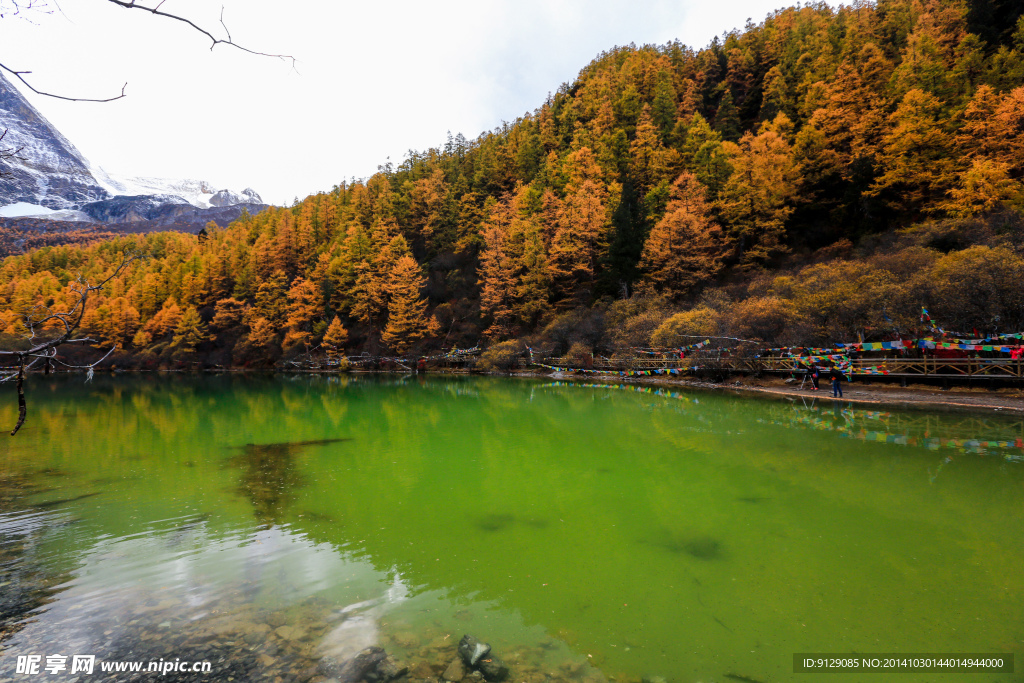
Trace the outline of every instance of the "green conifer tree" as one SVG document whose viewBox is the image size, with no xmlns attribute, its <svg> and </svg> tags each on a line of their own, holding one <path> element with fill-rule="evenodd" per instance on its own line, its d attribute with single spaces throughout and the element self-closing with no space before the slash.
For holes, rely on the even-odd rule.
<svg viewBox="0 0 1024 683">
<path fill-rule="evenodd" d="M 197 309 L 193 306 L 187 309 L 182 316 L 175 330 L 172 344 L 179 352 L 190 353 L 207 338 L 207 327 L 202 321 Z"/>
</svg>

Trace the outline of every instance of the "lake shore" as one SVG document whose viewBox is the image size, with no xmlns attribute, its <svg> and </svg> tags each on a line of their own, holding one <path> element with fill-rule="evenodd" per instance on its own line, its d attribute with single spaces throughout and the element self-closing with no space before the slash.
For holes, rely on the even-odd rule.
<svg viewBox="0 0 1024 683">
<path fill-rule="evenodd" d="M 947 390 L 928 385 L 912 384 L 905 387 L 892 384 L 870 383 L 863 380 L 843 383 L 843 398 L 833 400 L 830 382 L 826 379 L 820 380 L 820 391 L 810 391 L 809 382 L 801 389 L 799 382 L 788 381 L 781 377 L 732 377 L 719 383 L 694 378 L 658 375 L 625 377 L 613 372 L 605 373 L 546 372 L 529 370 L 510 374 L 515 377 L 543 378 L 582 382 L 633 384 L 765 395 L 791 399 L 811 399 L 830 402 L 834 400 L 850 403 L 939 410 L 962 410 L 1009 413 L 1024 413 L 1024 389 L 995 389 L 958 387 Z M 279 372 L 305 374 L 394 374 L 383 371 L 364 371 L 334 372 L 269 369 L 256 371 L 242 368 L 221 368 L 207 372 L 224 373 Z M 469 375 L 464 371 L 446 371 L 428 370 L 430 375 Z M 160 370 L 156 372 L 175 372 L 188 374 L 190 370 Z M 489 373 L 502 376 L 510 376 L 505 373 Z M 132 373 L 137 371 L 114 371 Z"/>
<path fill-rule="evenodd" d="M 721 383 L 668 376 L 640 376 L 624 377 L 615 373 L 600 374 L 552 373 L 530 372 L 523 376 L 545 377 L 582 382 L 609 382 L 735 392 L 766 395 L 789 399 L 817 400 L 823 402 L 839 401 L 849 403 L 891 406 L 905 408 L 937 409 L 1024 413 L 1024 389 L 1001 389 L 997 390 L 958 388 L 944 390 L 938 387 L 912 384 L 906 387 L 860 382 L 843 382 L 843 398 L 833 399 L 830 382 L 824 378 L 820 383 L 820 391 L 809 390 L 809 381 L 801 390 L 799 382 L 788 382 L 782 377 L 747 377 L 733 378 Z"/>
</svg>

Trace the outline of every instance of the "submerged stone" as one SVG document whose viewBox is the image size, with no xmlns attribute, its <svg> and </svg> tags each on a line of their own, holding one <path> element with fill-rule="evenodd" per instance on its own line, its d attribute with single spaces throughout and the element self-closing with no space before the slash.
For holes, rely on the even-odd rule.
<svg viewBox="0 0 1024 683">
<path fill-rule="evenodd" d="M 407 666 L 399 665 L 390 655 L 386 655 L 384 659 L 379 662 L 374 669 L 367 673 L 365 679 L 371 683 L 385 683 L 393 680 L 405 675 L 409 670 Z"/>
<path fill-rule="evenodd" d="M 433 668 L 425 661 L 418 661 L 411 669 L 410 673 L 413 678 L 422 679 L 426 679 L 431 678 L 434 674 Z"/>
<path fill-rule="evenodd" d="M 722 555 L 721 545 L 717 540 L 707 537 L 703 537 L 687 541 L 683 546 L 684 551 L 693 557 L 704 560 L 719 559 Z"/>
<path fill-rule="evenodd" d="M 458 647 L 458 651 L 466 665 L 472 668 L 476 668 L 479 661 L 489 653 L 491 649 L 490 645 L 482 642 L 469 634 L 465 634 L 459 642 Z"/>
<path fill-rule="evenodd" d="M 455 657 L 444 672 L 442 677 L 446 681 L 453 683 L 460 683 L 466 675 L 466 671 L 465 666 L 461 658 Z"/>
<path fill-rule="evenodd" d="M 496 683 L 505 680 L 509 675 L 509 669 L 502 660 L 495 656 L 491 655 L 481 658 L 477 667 L 484 677 L 490 683 Z"/>
<path fill-rule="evenodd" d="M 342 663 L 332 657 L 322 657 L 317 668 L 318 673 L 328 678 L 333 678 L 343 683 L 354 683 L 365 680 L 371 683 L 385 683 L 406 674 L 409 669 L 399 666 L 381 647 L 373 646 L 361 651 L 352 658 Z"/>
</svg>

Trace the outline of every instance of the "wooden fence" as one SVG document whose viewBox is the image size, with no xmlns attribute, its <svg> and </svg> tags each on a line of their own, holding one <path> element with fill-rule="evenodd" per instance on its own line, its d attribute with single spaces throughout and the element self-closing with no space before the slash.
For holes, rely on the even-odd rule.
<svg viewBox="0 0 1024 683">
<path fill-rule="evenodd" d="M 988 379 L 1024 379 L 1024 360 L 974 358 L 950 359 L 931 357 L 921 358 L 871 358 L 850 360 L 853 375 L 873 375 L 877 373 L 887 376 L 898 377 L 922 377 Z M 750 359 L 742 361 L 751 370 L 778 374 L 801 373 L 805 370 L 799 366 L 797 359 L 764 357 L 766 358 Z"/>
</svg>

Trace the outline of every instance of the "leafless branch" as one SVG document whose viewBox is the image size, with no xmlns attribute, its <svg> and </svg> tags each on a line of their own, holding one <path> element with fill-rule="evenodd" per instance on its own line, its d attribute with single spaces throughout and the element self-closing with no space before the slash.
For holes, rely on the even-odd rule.
<svg viewBox="0 0 1024 683">
<path fill-rule="evenodd" d="M 224 20 L 224 7 L 221 8 L 220 23 L 227 38 L 219 38 L 211 32 L 184 16 L 161 10 L 167 0 L 161 0 L 154 6 L 145 5 L 133 0 L 107 0 L 126 9 L 135 9 L 147 12 L 160 17 L 183 23 L 193 30 L 209 38 L 211 51 L 219 44 L 227 45 L 253 55 L 276 58 L 285 61 L 290 60 L 294 70 L 297 62 L 295 56 L 280 54 L 273 54 L 254 50 L 234 42 L 229 30 Z M 33 72 L 26 70 L 19 70 L 0 63 L 0 70 L 10 73 L 36 94 L 66 101 L 85 102 L 111 102 L 125 97 L 127 82 L 123 85 L 119 95 L 106 98 L 88 98 L 70 97 L 37 89 L 25 77 Z M 23 11 L 31 9 L 46 11 L 47 2 L 38 0 L 0 0 L 0 19 L 7 15 L 20 15 Z M 5 13 L 4 7 L 14 8 Z"/>
<path fill-rule="evenodd" d="M 18 396 L 18 400 L 19 414 L 17 422 L 10 436 L 14 436 L 24 423 L 27 415 L 27 405 L 24 390 L 24 385 L 25 365 L 24 358 L 22 358 L 19 367 L 16 388 Z"/>
<path fill-rule="evenodd" d="M 146 6 L 134 0 L 108 0 L 109 2 L 127 9 L 136 9 L 182 23 L 210 39 L 211 43 L 210 47 L 211 51 L 219 44 L 228 45 L 250 54 L 275 58 L 285 61 L 290 60 L 294 69 L 297 59 L 293 56 L 289 55 L 265 53 L 251 49 L 234 42 L 223 18 L 225 8 L 221 7 L 220 23 L 224 30 L 226 38 L 220 38 L 183 16 L 160 10 L 167 0 L 162 0 L 155 7 Z"/>
<path fill-rule="evenodd" d="M 142 258 L 141 254 L 126 254 L 111 274 L 97 284 L 91 285 L 81 277 L 72 285 L 71 290 L 78 297 L 67 311 L 56 312 L 46 309 L 44 314 L 37 313 L 38 309 L 27 314 L 24 321 L 28 332 L 27 337 L 30 341 L 30 348 L 16 351 L 0 351 L 0 361 L 11 358 L 17 365 L 17 372 L 0 379 L 0 383 L 16 377 L 19 406 L 19 419 L 11 435 L 15 435 L 24 423 L 27 412 L 24 393 L 24 373 L 43 358 L 49 361 L 55 358 L 57 348 L 63 344 L 95 341 L 87 338 L 74 338 L 74 335 L 84 316 L 90 294 L 98 291 L 122 273 L 133 262 Z M 37 342 L 37 331 L 53 321 L 59 322 L 58 329 L 63 329 L 56 337 Z M 98 361 L 85 367 L 90 370 L 108 357 L 115 349 L 111 349 Z"/>
<path fill-rule="evenodd" d="M 125 97 L 126 82 L 122 87 L 121 94 L 113 97 L 103 99 L 83 98 L 68 97 L 44 91 L 39 90 L 22 76 L 33 72 L 25 70 L 19 71 L 0 63 L 0 69 L 9 72 L 17 78 L 33 92 L 37 94 L 61 100 L 81 102 L 110 102 Z"/>
<path fill-rule="evenodd" d="M 91 364 L 81 365 L 74 365 L 66 363 L 52 356 L 53 361 L 65 367 L 73 369 L 92 369 L 100 364 L 115 351 L 117 347 L 114 346 L 101 358 Z"/>
<path fill-rule="evenodd" d="M 49 14 L 48 6 L 46 0 L 0 0 L 0 20 L 9 17 L 26 18 L 21 14 L 27 10 L 32 10 Z"/>
</svg>

